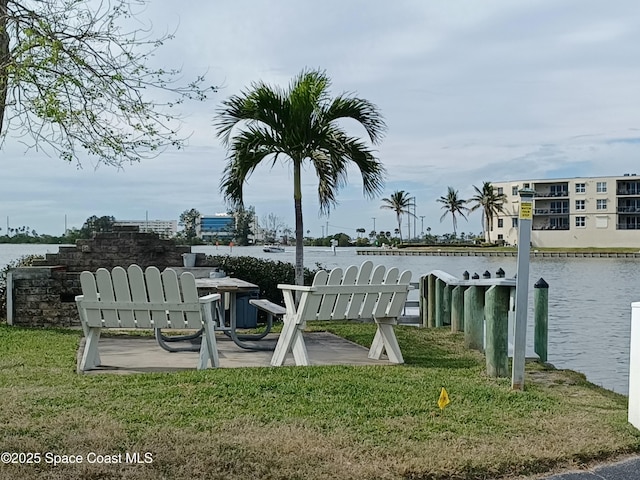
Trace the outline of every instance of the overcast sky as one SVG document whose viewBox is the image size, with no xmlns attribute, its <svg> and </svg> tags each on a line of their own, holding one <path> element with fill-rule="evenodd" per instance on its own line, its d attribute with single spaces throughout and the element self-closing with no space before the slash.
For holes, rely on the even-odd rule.
<svg viewBox="0 0 640 480">
<path fill-rule="evenodd" d="M 205 215 L 226 211 L 218 186 L 227 156 L 213 130 L 213 119 L 220 102 L 258 80 L 284 86 L 305 67 L 324 69 L 333 80 L 332 93 L 352 92 L 378 105 L 389 127 L 385 139 L 376 149 L 388 172 L 383 198 L 401 189 L 416 197 L 417 229 L 431 227 L 434 233 L 452 232 L 450 217 L 440 223 L 441 209 L 436 200 L 451 186 L 467 199 L 483 181 L 610 175 L 640 172 L 640 66 L 638 59 L 640 4 L 635 0 L 608 2 L 589 0 L 490 0 L 478 1 L 420 0 L 191 0 L 187 1 L 151 0 L 139 18 L 149 20 L 158 34 L 176 29 L 176 38 L 159 49 L 157 61 L 165 67 L 181 67 L 187 79 L 206 72 L 208 83 L 223 86 L 207 103 L 185 105 L 182 132 L 191 135 L 185 150 L 165 152 L 157 158 L 116 169 L 83 161 L 83 168 L 31 151 L 25 152 L 18 140 L 9 138 L 4 146 L 0 190 L 0 226 L 4 234 L 7 216 L 11 227 L 26 225 L 40 233 L 63 234 L 64 226 L 79 227 L 90 215 L 112 215 L 119 219 L 176 219 L 186 209 L 195 208 Z M 381 199 L 365 200 L 358 171 L 351 171 L 348 186 L 337 195 L 340 203 L 328 218 L 319 216 L 315 176 L 309 169 L 303 179 L 304 229 L 319 237 L 327 223 L 331 234 L 341 231 L 355 237 L 355 228 L 377 229 L 394 231 L 396 215 L 380 208 Z M 292 171 L 286 163 L 258 169 L 245 187 L 245 204 L 255 206 L 259 219 L 273 212 L 294 228 Z M 458 232 L 481 232 L 480 215 L 458 222 Z"/>
</svg>

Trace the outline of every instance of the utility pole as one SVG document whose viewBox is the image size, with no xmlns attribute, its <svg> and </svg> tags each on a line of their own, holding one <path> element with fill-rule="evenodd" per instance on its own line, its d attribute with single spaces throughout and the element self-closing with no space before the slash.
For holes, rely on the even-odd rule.
<svg viewBox="0 0 640 480">
<path fill-rule="evenodd" d="M 413 209 L 414 227 L 414 236 L 418 237 L 417 236 L 417 229 L 416 224 L 417 220 L 416 213 L 416 197 L 413 197 Z"/>
<path fill-rule="evenodd" d="M 323 238 L 325 237 L 324 232 L 324 227 L 325 229 L 324 225 L 321 225 L 322 233 L 322 238 Z"/>
<path fill-rule="evenodd" d="M 376 232 L 376 227 L 375 220 L 376 222 L 376 217 L 371 217 L 373 221 L 373 231 Z"/>
<path fill-rule="evenodd" d="M 424 236 L 424 217 L 426 216 L 422 215 L 420 216 L 421 220 L 421 235 Z"/>
</svg>

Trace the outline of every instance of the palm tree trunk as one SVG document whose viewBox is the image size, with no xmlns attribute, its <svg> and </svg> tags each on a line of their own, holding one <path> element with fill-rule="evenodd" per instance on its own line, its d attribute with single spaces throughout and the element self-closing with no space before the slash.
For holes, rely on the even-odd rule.
<svg viewBox="0 0 640 480">
<path fill-rule="evenodd" d="M 401 217 L 399 213 L 397 216 L 398 226 L 398 230 L 400 238 L 400 243 L 402 244 L 403 242 L 401 230 L 402 230 L 401 221 Z"/>
<path fill-rule="evenodd" d="M 486 239 L 487 243 L 491 243 L 490 234 L 491 229 L 492 225 L 492 218 L 485 212 L 484 217 L 485 215 L 485 225 Z"/>
<path fill-rule="evenodd" d="M 303 242 L 303 227 L 302 204 L 301 181 L 301 162 L 294 160 L 294 198 L 295 220 L 296 256 L 295 254 L 295 285 L 304 285 L 304 265 Z"/>
</svg>

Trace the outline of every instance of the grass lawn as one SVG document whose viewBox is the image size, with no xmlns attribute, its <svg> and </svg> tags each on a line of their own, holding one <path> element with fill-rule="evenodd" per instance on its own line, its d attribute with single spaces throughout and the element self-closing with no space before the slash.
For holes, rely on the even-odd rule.
<svg viewBox="0 0 640 480">
<path fill-rule="evenodd" d="M 125 478 L 130 479 L 483 479 L 534 474 L 640 451 L 640 433 L 627 423 L 627 398 L 591 385 L 580 374 L 528 364 L 525 392 L 511 392 L 509 379 L 489 379 L 484 373 L 484 356 L 462 349 L 462 336 L 443 329 L 396 328 L 406 364 L 401 366 L 247 368 L 129 375 L 76 375 L 76 351 L 81 333 L 69 330 L 37 330 L 0 326 L 0 451 L 41 453 L 40 464 L 0 465 L 0 478 L 95 479 Z M 325 324 L 310 327 L 331 331 L 361 344 L 370 344 L 376 327 L 369 324 Z M 82 455 L 83 464 L 54 466 L 46 462 L 45 452 L 61 455 Z M 442 412 L 436 404 L 442 386 L 446 387 L 452 402 Z M 88 463 L 93 454 L 107 455 L 124 463 Z M 140 462 L 148 451 L 150 463 L 125 463 L 126 454 L 141 453 Z"/>
</svg>

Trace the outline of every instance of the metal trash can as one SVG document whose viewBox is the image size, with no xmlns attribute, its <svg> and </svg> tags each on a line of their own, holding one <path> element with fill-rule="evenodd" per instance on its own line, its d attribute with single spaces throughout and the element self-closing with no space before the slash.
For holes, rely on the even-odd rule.
<svg viewBox="0 0 640 480">
<path fill-rule="evenodd" d="M 255 299 L 259 298 L 259 291 L 255 291 L 236 293 L 236 328 L 257 328 L 257 308 L 249 303 L 249 299 Z"/>
</svg>

